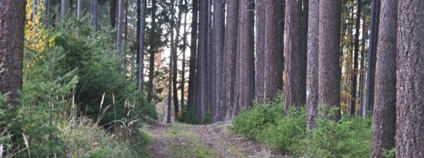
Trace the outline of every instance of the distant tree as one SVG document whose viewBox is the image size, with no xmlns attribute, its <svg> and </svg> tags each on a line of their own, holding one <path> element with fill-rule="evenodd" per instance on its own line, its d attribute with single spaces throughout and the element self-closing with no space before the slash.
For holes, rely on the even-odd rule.
<svg viewBox="0 0 424 158">
<path fill-rule="evenodd" d="M 424 52 L 421 46 L 422 46 L 424 39 L 424 26 L 424 3 L 419 0 L 398 0 L 398 9 L 397 44 L 397 56 L 396 60 L 397 66 L 396 72 L 397 76 L 396 93 L 396 147 L 396 157 L 424 157 L 424 108 L 424 70 Z"/>
<path fill-rule="evenodd" d="M 66 0 L 61 0 L 61 7 L 60 12 L 61 14 L 60 18 L 61 16 L 61 21 L 64 21 L 66 14 L 66 9 L 67 11 L 66 5 L 67 7 L 66 2 Z"/>
<path fill-rule="evenodd" d="M 10 93 L 8 97 L 8 103 L 13 106 L 12 112 L 16 110 L 16 106 L 18 106 L 18 102 L 19 92 L 22 88 L 23 76 L 24 33 L 25 21 L 25 16 L 26 14 L 25 9 L 26 5 L 26 1 L 22 0 L 1 0 L 0 3 L 0 93 L 3 94 Z"/>
<path fill-rule="evenodd" d="M 109 16 L 110 18 L 110 23 L 113 29 L 114 27 L 115 29 L 116 21 L 117 5 L 117 0 L 109 0 L 110 8 Z"/>
<path fill-rule="evenodd" d="M 374 99 L 375 77 L 375 71 L 376 55 L 377 49 L 378 35 L 378 31 L 380 12 L 380 0 L 372 0 L 371 3 L 371 13 L 370 32 L 369 47 L 367 56 L 368 64 L 367 71 L 366 92 L 366 96 L 365 105 L 367 109 L 367 114 L 373 110 L 374 103 Z"/>
<path fill-rule="evenodd" d="M 282 85 L 283 63 L 283 50 L 282 43 L 283 45 L 282 39 L 283 35 L 282 28 L 283 25 L 281 1 L 271 0 L 273 1 L 265 1 L 266 18 L 265 19 L 265 90 L 264 97 L 269 101 L 273 101 L 277 98 L 277 93 L 282 90 Z"/>
<path fill-rule="evenodd" d="M 365 53 L 367 46 L 366 48 L 365 42 L 366 44 L 367 34 L 368 30 L 366 26 L 367 24 L 367 9 L 365 1 L 364 2 L 362 8 L 363 12 L 362 21 L 363 21 L 362 26 L 362 31 L 361 29 L 362 34 L 361 47 L 361 55 L 359 75 L 359 90 L 360 103 L 361 107 L 360 114 L 361 116 L 365 115 L 365 112 L 364 112 L 366 108 L 364 107 L 365 103 L 364 91 L 365 71 Z"/>
<path fill-rule="evenodd" d="M 78 0 L 77 3 L 77 19 L 80 19 L 81 15 L 81 6 L 82 8 L 81 3 L 82 3 L 81 0 Z"/>
<path fill-rule="evenodd" d="M 178 90 L 177 84 L 178 72 L 178 57 L 177 55 L 180 38 L 179 39 L 180 32 L 181 20 L 182 12 L 180 8 L 178 12 L 179 13 L 176 13 L 175 6 L 178 6 L 175 2 L 175 0 L 171 0 L 171 50 L 171 54 L 173 57 L 173 68 L 172 66 L 173 72 L 173 93 L 174 113 L 177 118 L 179 111 Z M 176 15 L 177 14 L 177 17 L 173 17 Z M 174 35 L 174 31 L 175 29 L 175 33 Z M 174 20 L 176 19 L 177 21 Z"/>
<path fill-rule="evenodd" d="M 302 40 L 303 31 L 301 25 L 302 27 L 302 1 L 286 0 L 285 25 L 285 34 L 286 38 L 284 46 L 285 60 L 285 70 L 286 74 L 285 81 L 285 105 L 287 109 L 291 106 L 303 106 L 306 101 L 306 65 L 306 60 L 303 47 L 306 47 L 306 45 L 304 46 Z"/>
<path fill-rule="evenodd" d="M 125 5 L 124 0 L 118 0 L 118 13 L 117 34 L 116 45 L 117 51 L 117 55 L 123 55 L 121 54 L 122 48 L 122 38 L 124 23 L 123 25 L 124 19 L 124 7 Z M 97 0 L 93 0 L 95 1 Z"/>
<path fill-rule="evenodd" d="M 215 88 L 216 74 L 213 72 L 216 72 L 215 67 L 215 61 L 216 57 L 214 49 L 213 33 L 214 27 L 214 20 L 212 16 L 214 13 L 213 9 L 212 11 L 212 6 L 213 0 L 206 0 L 208 1 L 207 10 L 207 19 L 208 23 L 207 28 L 207 40 L 206 38 L 207 45 L 206 66 L 207 64 L 206 71 L 206 94 L 207 98 L 206 105 L 206 109 L 205 109 L 208 114 L 213 117 L 215 107 L 216 106 L 212 103 L 215 102 L 215 98 L 216 86 Z"/>
<path fill-rule="evenodd" d="M 92 24 L 95 31 L 97 30 L 98 26 L 98 0 L 91 0 L 92 5 L 91 3 L 92 10 L 91 8 L 92 18 Z"/>
<path fill-rule="evenodd" d="M 235 112 L 236 116 L 240 112 L 246 109 L 252 105 L 252 101 L 254 98 L 254 89 L 255 85 L 254 81 L 255 77 L 254 58 L 254 11 L 253 13 L 254 7 L 254 0 L 241 0 L 239 6 L 240 4 L 239 15 L 239 50 L 239 65 L 238 70 L 239 80 L 236 81 L 239 86 L 238 90 L 239 100 L 237 105 L 239 106 L 238 111 Z"/>
<path fill-rule="evenodd" d="M 180 8 L 184 14 L 184 20 L 183 25 L 184 23 L 183 30 L 183 39 L 182 58 L 182 64 L 181 83 L 181 107 L 183 107 L 185 102 L 184 100 L 185 96 L 185 83 L 186 61 L 186 57 L 187 39 L 187 16 L 188 12 L 187 8 L 188 4 L 187 0 L 180 0 Z"/>
<path fill-rule="evenodd" d="M 351 96 L 352 94 L 351 105 L 351 115 L 354 115 L 356 111 L 357 97 L 357 88 L 358 68 L 359 44 L 359 39 L 360 29 L 361 7 L 362 5 L 361 0 L 357 0 L 356 20 L 355 27 L 355 32 L 354 51 L 354 62 L 352 78 L 352 91 Z"/>
<path fill-rule="evenodd" d="M 138 7 L 137 5 L 138 11 L 138 23 L 137 32 L 138 30 L 137 36 L 138 34 L 137 40 L 138 44 L 137 51 L 138 52 L 137 54 L 139 63 L 138 64 L 138 86 L 140 93 L 144 95 L 144 90 L 143 86 L 144 80 L 144 47 L 145 31 L 146 23 L 145 25 L 146 15 L 146 0 L 139 0 L 137 1 Z"/>
<path fill-rule="evenodd" d="M 306 100 L 307 122 L 307 130 L 309 131 L 316 126 L 316 121 L 315 121 L 317 113 L 318 99 L 318 87 L 319 89 L 318 74 L 319 46 L 319 1 L 311 0 L 309 3 L 308 29 L 307 54 L 307 78 L 306 89 L 307 87 L 306 96 Z"/>
<path fill-rule="evenodd" d="M 375 96 L 373 118 L 373 148 L 372 157 L 382 157 L 385 150 L 391 150 L 395 145 L 396 107 L 396 60 L 397 20 L 397 8 L 398 0 L 383 0 L 382 3 L 379 31 L 379 42 L 377 51 L 376 82 Z"/>
<path fill-rule="evenodd" d="M 341 0 L 320 0 L 319 3 L 319 49 L 318 80 L 319 84 L 318 97 L 318 103 L 326 106 L 340 108 L 340 81 L 341 71 L 339 55 L 340 57 L 340 37 L 341 15 Z M 338 110 L 333 118 L 335 120 L 339 120 L 340 116 L 340 110 Z"/>
<path fill-rule="evenodd" d="M 215 101 L 213 104 L 215 105 L 214 116 L 214 121 L 220 121 L 224 118 L 222 114 L 226 112 L 222 110 L 223 100 L 224 95 L 222 95 L 221 91 L 225 88 L 223 85 L 223 80 L 224 82 L 223 75 L 224 71 L 223 70 L 224 43 L 225 29 L 225 1 L 223 0 L 215 0 L 213 6 L 214 12 L 213 16 L 214 22 L 214 32 L 213 34 L 214 46 L 213 50 L 215 55 L 216 60 L 215 61 L 215 80 L 214 87 L 216 87 L 216 90 L 214 95 L 215 97 Z"/>
<path fill-rule="evenodd" d="M 256 0 L 255 4 L 256 20 L 256 39 L 255 43 L 256 47 L 256 56 L 255 61 L 256 59 L 255 80 L 255 101 L 259 103 L 263 103 L 264 98 L 264 94 L 265 86 L 264 88 L 265 70 L 265 3 L 267 3 L 263 0 Z"/>
<path fill-rule="evenodd" d="M 237 58 L 236 58 L 238 39 L 237 40 L 238 24 L 238 16 L 239 0 L 231 0 L 233 1 L 228 1 L 227 8 L 226 24 L 224 44 L 224 64 L 223 68 L 224 72 L 224 83 L 225 87 L 224 94 L 225 94 L 223 107 L 223 111 L 227 111 L 225 115 L 224 120 L 230 120 L 234 116 L 233 113 L 234 109 L 233 105 L 235 90 L 235 78 Z"/>
<path fill-rule="evenodd" d="M 151 3 L 152 3 L 151 14 L 151 30 L 149 48 L 148 52 L 150 56 L 149 57 L 149 77 L 147 93 L 147 102 L 151 103 L 153 98 L 153 94 L 154 88 L 153 82 L 155 74 L 155 54 L 157 50 L 158 41 L 153 39 L 158 39 L 156 20 L 156 11 L 157 7 L 156 4 L 156 0 L 152 0 Z"/>
</svg>

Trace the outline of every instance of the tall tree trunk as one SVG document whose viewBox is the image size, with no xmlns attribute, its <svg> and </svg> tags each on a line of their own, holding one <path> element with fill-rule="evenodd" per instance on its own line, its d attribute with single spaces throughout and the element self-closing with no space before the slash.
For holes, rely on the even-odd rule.
<svg viewBox="0 0 424 158">
<path fill-rule="evenodd" d="M 239 55 L 240 53 L 239 60 L 239 80 L 236 81 L 239 86 L 238 90 L 239 98 L 238 105 L 240 110 L 235 112 L 236 116 L 240 112 L 252 106 L 252 101 L 254 97 L 255 74 L 254 61 L 254 0 L 241 0 L 240 4 L 240 11 L 239 15 L 240 19 L 239 30 Z"/>
<path fill-rule="evenodd" d="M 110 23 L 113 29 L 114 27 L 115 29 L 116 21 L 117 5 L 117 0 L 111 0 L 109 1 L 110 5 Z"/>
<path fill-rule="evenodd" d="M 357 92 L 357 83 L 358 69 L 358 65 L 359 47 L 360 22 L 361 8 L 361 0 L 358 0 L 357 3 L 357 8 L 356 13 L 357 11 L 356 19 L 355 30 L 354 57 L 354 64 L 352 78 L 352 91 L 351 96 L 352 94 L 351 105 L 351 115 L 354 115 L 356 111 Z"/>
<path fill-rule="evenodd" d="M 222 110 L 226 112 L 224 120 L 229 120 L 234 116 L 232 116 L 234 96 L 235 91 L 234 87 L 235 83 L 236 63 L 237 63 L 236 57 L 237 49 L 237 44 L 238 20 L 238 16 L 239 0 L 228 1 L 227 8 L 228 12 L 226 18 L 227 23 L 226 24 L 224 44 L 224 61 L 223 66 L 224 74 L 224 90 L 223 94 L 225 94 L 223 105 L 223 109 Z"/>
<path fill-rule="evenodd" d="M 364 87 L 365 75 L 365 56 L 366 48 L 365 44 L 367 33 L 366 23 L 367 15 L 367 10 L 365 4 L 361 7 L 365 8 L 364 11 L 362 29 L 362 39 L 361 48 L 362 46 L 361 55 L 361 64 L 360 62 L 361 71 L 360 69 L 359 93 L 361 109 L 360 114 L 361 116 L 365 116 L 365 110 L 366 108 L 364 107 L 365 103 Z"/>
<path fill-rule="evenodd" d="M 61 12 L 60 10 L 61 14 L 61 21 L 63 22 L 65 18 L 66 14 L 66 0 L 61 0 Z"/>
<path fill-rule="evenodd" d="M 197 110 L 198 122 L 202 122 L 205 117 L 207 105 L 207 95 L 206 97 L 207 91 L 207 82 L 206 73 L 207 69 L 206 65 L 207 59 L 206 61 L 207 49 L 207 34 L 208 24 L 207 11 L 208 3 L 207 5 L 208 0 L 200 0 L 199 7 L 199 37 L 198 35 L 199 41 L 198 51 L 197 70 L 197 76 L 196 93 L 197 91 L 196 98 L 196 102 Z"/>
<path fill-rule="evenodd" d="M 255 80 L 255 101 L 260 104 L 262 104 L 264 99 L 264 94 L 265 86 L 264 88 L 265 70 L 265 3 L 267 3 L 263 0 L 256 0 L 255 4 L 256 4 L 255 12 L 256 12 L 256 59 Z"/>
<path fill-rule="evenodd" d="M 198 0 L 193 0 L 192 4 L 193 6 L 192 12 L 193 16 L 192 15 L 191 32 L 191 40 L 190 49 L 189 70 L 189 87 L 187 108 L 188 110 L 192 110 L 196 104 L 196 85 L 197 77 L 196 73 L 197 65 L 196 61 L 197 57 L 197 49 L 198 23 Z"/>
<path fill-rule="evenodd" d="M 96 0 L 92 0 L 92 25 L 94 29 L 94 31 L 97 31 L 98 27 L 98 1 Z"/>
<path fill-rule="evenodd" d="M 154 86 L 154 81 L 153 83 L 154 77 L 154 72 L 155 62 L 154 64 L 155 59 L 155 55 L 157 48 L 157 41 L 152 39 L 159 39 L 157 38 L 156 23 L 156 0 L 152 0 L 151 22 L 152 31 L 150 39 L 150 43 L 149 52 L 150 56 L 149 61 L 149 79 L 147 97 L 147 101 L 148 103 L 152 103 Z"/>
<path fill-rule="evenodd" d="M 276 99 L 278 92 L 282 90 L 283 59 L 283 54 L 282 39 L 283 35 L 282 28 L 282 12 L 281 1 L 271 0 L 273 1 L 265 1 L 266 18 L 265 19 L 265 90 L 264 97 L 269 101 L 273 101 Z"/>
<path fill-rule="evenodd" d="M 341 0 L 321 0 L 319 3 L 319 47 L 319 53 L 318 80 L 319 84 L 318 95 L 318 103 L 322 105 L 326 105 L 332 107 L 340 108 L 340 79 L 341 75 L 340 58 L 339 60 L 340 52 L 340 38 L 341 16 Z M 340 110 L 339 108 L 332 118 L 334 120 L 340 120 Z"/>
<path fill-rule="evenodd" d="M 318 97 L 318 91 L 319 87 L 318 76 L 319 70 L 318 72 L 319 48 L 319 1 L 311 0 L 309 3 L 308 29 L 307 56 L 307 81 L 306 85 L 307 89 L 306 97 L 307 123 L 307 130 L 309 131 L 314 128 L 315 128 L 317 124 L 315 120 L 317 115 Z"/>
<path fill-rule="evenodd" d="M 286 74 L 285 91 L 285 105 L 287 110 L 291 106 L 301 106 L 305 104 L 306 86 L 305 88 L 306 80 L 306 76 L 302 76 L 307 74 L 302 71 L 306 71 L 305 60 L 302 47 L 307 47 L 302 45 L 302 9 L 302 1 L 287 0 L 286 3 L 285 26 L 285 34 L 286 38 L 284 47 L 285 59 L 285 70 Z"/>
<path fill-rule="evenodd" d="M 144 80 L 144 45 L 145 29 L 146 23 L 145 25 L 146 15 L 146 0 L 138 0 L 139 8 L 138 25 L 139 25 L 137 30 L 139 31 L 137 40 L 138 40 L 138 59 L 139 63 L 138 64 L 138 87 L 141 94 L 144 95 L 144 90 L 143 86 Z"/>
<path fill-rule="evenodd" d="M 26 1 L 22 0 L 1 0 L 0 11 L 0 93 L 3 94 L 10 93 L 6 102 L 13 106 L 11 113 L 15 111 L 18 105 L 19 91 L 22 89 L 23 75 L 24 33 L 26 9 Z"/>
<path fill-rule="evenodd" d="M 124 4 L 126 3 L 122 2 L 125 0 L 118 0 L 118 16 L 117 33 L 117 37 L 116 44 L 117 52 L 116 54 L 117 56 L 122 54 L 122 37 L 123 31 L 124 13 Z"/>
<path fill-rule="evenodd" d="M 377 55 L 376 80 L 375 103 L 373 115 L 373 148 L 372 157 L 383 157 L 384 151 L 392 149 L 395 145 L 396 106 L 396 62 L 397 18 L 397 0 L 383 0 L 380 20 L 381 22 L 379 28 L 379 40 Z"/>
<path fill-rule="evenodd" d="M 213 86 L 216 87 L 215 94 L 214 93 L 215 98 L 215 102 L 213 104 L 215 105 L 214 116 L 214 120 L 215 122 L 220 121 L 222 121 L 223 117 L 223 113 L 226 111 L 223 111 L 223 99 L 224 95 L 221 93 L 224 87 L 223 84 L 223 69 L 222 71 L 223 65 L 223 55 L 224 47 L 225 25 L 225 1 L 223 0 L 215 0 L 213 5 L 214 15 L 213 13 L 214 25 L 214 32 L 213 34 L 214 46 L 213 50 L 216 58 L 215 61 L 215 82 Z"/>
<path fill-rule="evenodd" d="M 183 31 L 183 46 L 184 46 L 182 50 L 182 66 L 181 83 L 181 102 L 180 104 L 182 109 L 184 106 L 185 86 L 185 78 L 186 56 L 187 38 L 187 10 L 183 10 L 184 12 L 184 24 Z M 183 6 L 187 6 L 188 4 L 187 0 L 181 0 L 180 3 L 180 8 L 183 8 Z"/>
<path fill-rule="evenodd" d="M 368 68 L 367 72 L 366 93 L 366 100 L 367 114 L 373 110 L 374 102 L 375 74 L 376 53 L 377 49 L 378 31 L 380 12 L 380 0 L 372 0 L 371 13 L 370 35 L 368 55 Z"/>
<path fill-rule="evenodd" d="M 172 61 L 173 63 L 172 57 L 173 57 L 171 54 L 169 61 L 168 79 L 168 91 L 167 102 L 168 100 L 167 107 L 167 123 L 171 123 L 172 111 L 172 107 L 171 109 L 172 103 Z"/>
<path fill-rule="evenodd" d="M 208 0 L 207 13 L 208 22 L 207 37 L 207 48 L 206 63 L 207 67 L 206 70 L 206 79 L 207 90 L 206 94 L 207 98 L 207 106 L 206 111 L 209 116 L 208 117 L 214 114 L 214 107 L 215 107 L 212 103 L 214 102 L 215 96 L 214 96 L 216 89 L 216 87 L 214 87 L 215 79 L 215 57 L 215 53 L 213 48 L 214 46 L 213 38 L 212 34 L 214 27 L 214 23 L 212 18 L 212 14 L 214 14 L 212 11 L 212 0 Z"/>
<path fill-rule="evenodd" d="M 81 0 L 78 0 L 77 3 L 77 19 L 80 20 L 81 14 Z"/>
<path fill-rule="evenodd" d="M 125 0 L 124 7 L 125 9 L 124 10 L 125 14 L 124 12 L 125 16 L 124 21 L 124 39 L 125 43 L 127 43 L 128 33 L 128 13 L 129 15 L 128 11 L 129 12 L 128 10 L 129 6 L 128 8 L 129 4 L 128 6 L 128 0 Z"/>
<path fill-rule="evenodd" d="M 177 85 L 178 69 L 177 63 L 178 60 L 177 51 L 179 43 L 179 37 L 180 31 L 179 33 L 181 22 L 181 10 L 179 10 L 178 17 L 177 25 L 175 25 L 175 20 L 174 15 L 176 14 L 175 9 L 175 0 L 171 0 L 171 47 L 171 51 L 173 58 L 173 95 L 174 111 L 175 117 L 177 117 L 179 112 L 178 91 Z M 175 35 L 174 33 L 174 28 L 176 31 Z"/>
<path fill-rule="evenodd" d="M 396 60 L 397 66 L 396 105 L 396 157 L 424 157 L 424 96 L 424 52 L 421 46 L 422 46 L 424 39 L 424 26 L 424 3 L 419 0 L 398 0 L 398 7 L 397 48 L 397 58 Z"/>
</svg>

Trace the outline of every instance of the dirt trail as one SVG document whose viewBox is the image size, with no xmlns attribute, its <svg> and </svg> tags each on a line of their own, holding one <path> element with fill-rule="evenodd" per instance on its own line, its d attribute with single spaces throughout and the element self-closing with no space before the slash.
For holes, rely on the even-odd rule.
<svg viewBox="0 0 424 158">
<path fill-rule="evenodd" d="M 151 126 L 147 128 L 155 140 L 149 146 L 150 157 L 155 158 L 173 158 L 199 157 L 235 158 L 251 158 L 278 157 L 281 156 L 272 155 L 270 150 L 266 149 L 264 146 L 257 143 L 235 135 L 230 134 L 227 128 L 231 123 L 229 122 L 222 122 L 206 125 L 189 125 L 176 122 L 170 125 L 158 124 L 149 125 Z"/>
</svg>

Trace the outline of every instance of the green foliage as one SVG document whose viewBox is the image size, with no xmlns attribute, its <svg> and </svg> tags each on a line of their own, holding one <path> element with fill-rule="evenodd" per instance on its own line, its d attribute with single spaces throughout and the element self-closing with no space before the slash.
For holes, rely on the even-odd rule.
<svg viewBox="0 0 424 158">
<path fill-rule="evenodd" d="M 332 110 L 327 107 L 319 107 L 320 111 L 317 120 L 318 127 L 314 129 L 310 132 L 306 132 L 306 116 L 304 108 L 292 108 L 288 110 L 284 110 L 284 102 L 282 96 L 280 99 L 271 105 L 256 105 L 248 111 L 242 113 L 233 119 L 233 127 L 229 128 L 235 133 L 244 135 L 248 138 L 265 144 L 276 150 L 286 154 L 297 156 L 307 155 L 310 157 L 369 157 L 371 152 L 371 118 L 362 118 L 345 116 L 338 122 L 333 121 L 328 119 L 334 114 Z"/>
<path fill-rule="evenodd" d="M 314 129 L 310 134 L 309 144 L 308 155 L 315 156 L 319 155 L 321 157 L 369 157 L 371 152 L 371 139 L 372 135 L 371 124 L 371 118 L 362 118 L 345 116 L 338 122 L 323 118 L 317 119 L 318 128 Z"/>
<path fill-rule="evenodd" d="M 284 111 L 284 116 L 273 124 L 267 124 L 264 129 L 257 134 L 256 139 L 257 140 L 264 143 L 269 145 L 269 146 L 278 150 L 281 152 L 290 154 L 291 155 L 301 155 L 305 147 L 305 141 L 302 140 L 306 137 L 306 120 L 305 110 L 303 107 L 299 110 L 295 107 L 291 107 L 288 111 Z"/>
<path fill-rule="evenodd" d="M 196 110 L 195 108 L 191 108 L 187 110 L 187 108 L 181 108 L 183 109 L 182 116 L 179 118 L 178 118 L 180 122 L 182 122 L 190 124 L 198 124 L 197 113 L 196 115 Z"/>
<path fill-rule="evenodd" d="M 209 111 L 207 111 L 205 117 L 206 118 L 202 118 L 204 119 L 200 122 L 203 124 L 209 124 L 213 122 L 212 115 L 213 114 Z"/>
<path fill-rule="evenodd" d="M 5 156 L 10 157 L 148 157 L 145 150 L 149 137 L 138 131 L 141 119 L 148 115 L 155 119 L 156 115 L 154 107 L 145 103 L 144 99 L 137 89 L 135 80 L 128 76 L 124 60 L 113 56 L 114 52 L 113 38 L 106 33 L 99 32 L 95 34 L 92 30 L 88 19 L 81 21 L 72 19 L 65 22 L 55 30 L 45 30 L 42 24 L 32 25 L 28 24 L 25 31 L 24 74 L 23 79 L 24 83 L 20 94 L 19 103 L 14 110 L 7 103 L 7 94 L 0 94 L 0 144 L 5 147 Z M 107 126 L 113 129 L 107 132 L 103 129 Z M 100 126 L 99 122 L 101 122 L 104 126 Z"/>
<path fill-rule="evenodd" d="M 383 154 L 384 157 L 387 158 L 395 158 L 396 156 L 396 149 L 394 146 L 392 149 L 384 151 Z"/>
<path fill-rule="evenodd" d="M 283 105 L 281 104 L 276 103 L 270 106 L 260 105 L 255 104 L 250 110 L 240 114 L 236 117 L 233 120 L 233 127 L 231 128 L 234 132 L 242 134 L 247 137 L 251 139 L 256 139 L 257 134 L 258 134 L 264 130 L 267 126 L 272 125 L 276 125 L 278 121 L 282 119 Z"/>
<path fill-rule="evenodd" d="M 119 57 L 115 56 L 115 46 L 107 31 L 94 33 L 88 21 L 79 21 L 75 19 L 71 19 L 71 21 L 66 23 L 61 26 L 60 33 L 54 41 L 57 48 L 64 52 L 65 57 L 61 64 L 65 70 L 69 70 L 78 69 L 77 75 L 80 76 L 79 82 L 76 87 L 76 101 L 80 108 L 82 113 L 94 119 L 98 119 L 99 114 L 102 114 L 101 123 L 106 124 L 114 120 L 120 120 L 124 118 L 128 118 L 128 114 L 131 109 L 132 118 L 139 118 L 135 115 L 148 115 L 155 119 L 157 118 L 154 106 L 148 104 L 144 101 L 143 97 L 137 89 L 136 80 L 127 76 L 128 71 L 123 64 L 124 59 Z M 104 105 L 98 105 L 101 101 Z"/>
</svg>

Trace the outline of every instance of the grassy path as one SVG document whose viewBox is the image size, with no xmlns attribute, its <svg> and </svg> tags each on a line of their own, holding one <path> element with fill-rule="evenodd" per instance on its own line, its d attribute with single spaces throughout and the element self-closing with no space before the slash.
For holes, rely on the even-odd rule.
<svg viewBox="0 0 424 158">
<path fill-rule="evenodd" d="M 260 158 L 267 157 L 271 157 L 270 151 L 263 146 L 256 143 L 234 135 L 229 134 L 227 127 L 231 124 L 228 122 L 222 122 L 208 125 L 190 125 L 179 123 L 174 123 L 171 125 L 156 124 L 149 127 L 149 131 L 153 137 L 154 141 L 149 146 L 150 157 L 157 158 L 185 158 L 189 157 L 204 158 L 214 157 L 221 158 L 235 158 L 256 157 Z"/>
</svg>

